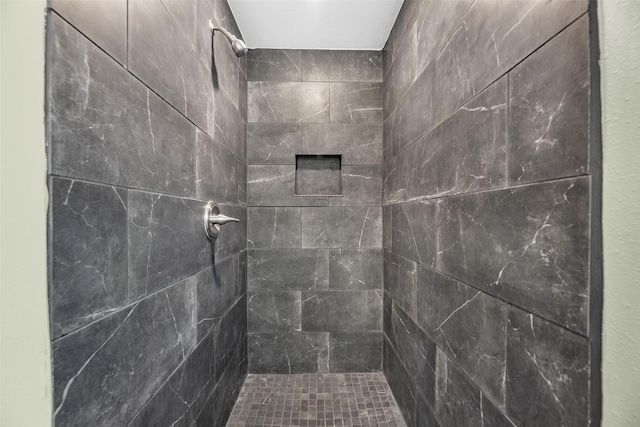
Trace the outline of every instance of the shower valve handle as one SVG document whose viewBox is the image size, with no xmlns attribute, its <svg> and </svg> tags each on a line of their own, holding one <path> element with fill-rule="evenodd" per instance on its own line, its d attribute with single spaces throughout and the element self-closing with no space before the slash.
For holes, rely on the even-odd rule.
<svg viewBox="0 0 640 427">
<path fill-rule="evenodd" d="M 207 236 L 212 239 L 216 239 L 220 231 L 220 226 L 226 224 L 230 222 L 239 222 L 239 219 L 220 214 L 219 206 L 214 201 L 209 201 L 206 206 L 205 210 L 204 219 L 204 225 Z"/>
</svg>

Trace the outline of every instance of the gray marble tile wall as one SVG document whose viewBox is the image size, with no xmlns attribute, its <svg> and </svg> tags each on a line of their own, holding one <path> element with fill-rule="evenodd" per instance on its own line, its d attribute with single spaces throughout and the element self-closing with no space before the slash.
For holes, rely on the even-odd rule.
<svg viewBox="0 0 640 427">
<path fill-rule="evenodd" d="M 405 1 L 384 51 L 383 205 L 384 289 L 383 301 L 384 371 L 409 426 L 470 426 L 589 425 L 590 397 L 590 375 L 600 367 L 591 365 L 590 340 L 599 340 L 589 322 L 591 241 L 589 149 L 590 91 L 589 14 L 587 0 L 539 1 L 458 0 L 454 1 Z"/>
<path fill-rule="evenodd" d="M 216 35 L 212 54 L 208 22 L 210 18 L 239 35 L 226 1 L 215 0 L 166 1 L 162 0 L 100 1 L 52 0 L 48 16 L 47 99 L 50 206 L 49 248 L 50 270 L 49 292 L 54 379 L 54 422 L 61 426 L 152 426 L 224 425 L 247 372 L 246 181 L 246 60 L 237 60 L 226 41 Z M 210 198 L 220 203 L 222 212 L 241 219 L 240 224 L 226 224 L 217 242 L 207 240 L 201 223 L 205 205 Z"/>
<path fill-rule="evenodd" d="M 248 292 L 249 371 L 256 373 L 344 372 L 380 371 L 382 367 L 382 306 L 383 273 L 382 250 L 383 68 L 381 52 L 343 51 L 256 50 L 249 52 L 247 65 L 248 91 L 247 156 L 248 248 L 247 271 Z M 335 169 L 330 176 L 312 158 L 304 170 L 305 162 L 296 161 L 296 155 L 340 155 L 341 168 L 337 177 Z M 296 195 L 296 173 L 298 189 L 315 196 Z"/>
</svg>

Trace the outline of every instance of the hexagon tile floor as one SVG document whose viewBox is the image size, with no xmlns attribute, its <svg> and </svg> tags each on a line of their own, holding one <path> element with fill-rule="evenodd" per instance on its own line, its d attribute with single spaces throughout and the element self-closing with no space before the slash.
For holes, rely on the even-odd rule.
<svg viewBox="0 0 640 427">
<path fill-rule="evenodd" d="M 355 373 L 337 374 L 250 374 L 245 381 L 226 427 L 289 426 L 320 427 L 338 426 L 361 427 L 367 426 L 392 427 L 406 427 L 399 409 L 393 397 L 383 373 Z"/>
</svg>

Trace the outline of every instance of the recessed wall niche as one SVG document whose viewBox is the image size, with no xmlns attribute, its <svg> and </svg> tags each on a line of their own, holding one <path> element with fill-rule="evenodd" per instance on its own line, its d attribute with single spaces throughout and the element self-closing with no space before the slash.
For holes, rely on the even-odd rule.
<svg viewBox="0 0 640 427">
<path fill-rule="evenodd" d="M 296 155 L 295 195 L 302 196 L 342 196 L 341 159 L 341 155 Z"/>
</svg>

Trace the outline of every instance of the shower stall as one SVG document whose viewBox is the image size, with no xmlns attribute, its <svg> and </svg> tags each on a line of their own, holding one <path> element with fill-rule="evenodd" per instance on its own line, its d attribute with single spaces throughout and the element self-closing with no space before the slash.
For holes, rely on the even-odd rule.
<svg viewBox="0 0 640 427">
<path fill-rule="evenodd" d="M 457 426 L 598 425 L 600 417 L 600 331 L 601 265 L 599 241 L 600 192 L 596 20 L 587 0 L 547 1 L 451 0 L 405 1 L 383 51 L 247 49 L 228 3 L 223 0 L 116 0 L 105 2 L 51 0 L 47 23 L 47 143 L 49 158 L 49 292 L 54 379 L 54 421 L 55 425 L 214 426 L 286 425 L 360 425 Z"/>
</svg>

